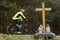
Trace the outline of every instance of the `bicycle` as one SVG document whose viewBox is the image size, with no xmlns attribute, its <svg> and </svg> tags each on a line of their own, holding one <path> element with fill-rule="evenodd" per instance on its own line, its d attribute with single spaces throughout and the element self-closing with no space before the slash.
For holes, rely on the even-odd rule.
<svg viewBox="0 0 60 40">
<path fill-rule="evenodd" d="M 29 29 L 27 24 L 25 23 L 22 24 L 24 25 L 21 25 L 17 26 L 16 23 L 14 23 L 9 25 L 8 24 L 6 31 L 8 34 L 17 34 L 18 32 L 22 32 L 19 34 L 29 34 Z M 21 28 L 18 27 L 20 26 Z"/>
</svg>

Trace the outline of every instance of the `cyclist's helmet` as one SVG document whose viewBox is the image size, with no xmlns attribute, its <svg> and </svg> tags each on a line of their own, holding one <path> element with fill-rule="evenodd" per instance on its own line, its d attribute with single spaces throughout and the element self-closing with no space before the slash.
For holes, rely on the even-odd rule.
<svg viewBox="0 0 60 40">
<path fill-rule="evenodd" d="M 21 9 L 21 12 L 25 12 L 25 10 L 23 9 Z"/>
</svg>

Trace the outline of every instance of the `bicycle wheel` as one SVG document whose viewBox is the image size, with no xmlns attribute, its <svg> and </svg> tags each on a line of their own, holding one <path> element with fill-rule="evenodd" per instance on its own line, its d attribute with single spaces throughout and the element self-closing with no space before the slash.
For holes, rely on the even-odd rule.
<svg viewBox="0 0 60 40">
<path fill-rule="evenodd" d="M 8 26 L 7 29 L 7 33 L 10 34 L 16 34 L 17 32 L 17 27 L 15 26 Z"/>
</svg>

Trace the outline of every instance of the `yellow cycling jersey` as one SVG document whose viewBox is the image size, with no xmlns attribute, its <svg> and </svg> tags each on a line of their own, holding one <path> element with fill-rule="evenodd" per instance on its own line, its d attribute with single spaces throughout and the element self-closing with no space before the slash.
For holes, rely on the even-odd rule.
<svg viewBox="0 0 60 40">
<path fill-rule="evenodd" d="M 17 12 L 13 17 L 12 19 L 15 20 L 21 20 L 22 22 L 23 18 L 26 19 L 26 18 L 22 12 Z"/>
</svg>

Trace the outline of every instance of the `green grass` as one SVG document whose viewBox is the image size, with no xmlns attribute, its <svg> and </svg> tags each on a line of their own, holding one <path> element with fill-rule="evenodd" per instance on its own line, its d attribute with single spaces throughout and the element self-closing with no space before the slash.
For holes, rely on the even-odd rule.
<svg viewBox="0 0 60 40">
<path fill-rule="evenodd" d="M 33 35 L 27 36 L 29 35 L 17 35 L 5 34 L 0 34 L 0 40 L 36 40 L 38 39 L 34 39 L 34 36 Z M 55 36 L 54 40 L 60 40 L 60 38 L 56 38 Z M 39 38 L 38 40 L 44 40 L 43 39 L 43 38 Z"/>
<path fill-rule="evenodd" d="M 5 34 L 0 34 L 0 39 L 5 40 L 33 40 L 33 36 L 31 35 L 32 36 L 21 35 L 17 35 Z"/>
</svg>

